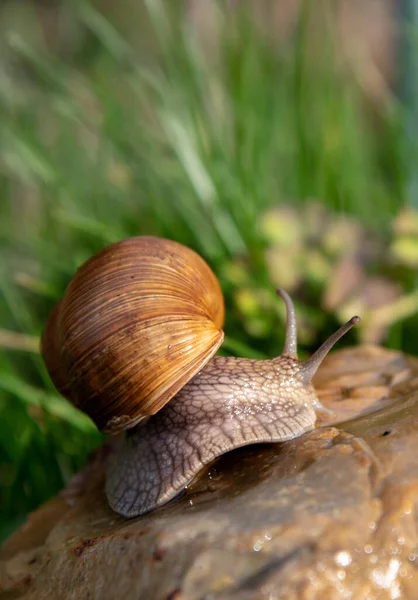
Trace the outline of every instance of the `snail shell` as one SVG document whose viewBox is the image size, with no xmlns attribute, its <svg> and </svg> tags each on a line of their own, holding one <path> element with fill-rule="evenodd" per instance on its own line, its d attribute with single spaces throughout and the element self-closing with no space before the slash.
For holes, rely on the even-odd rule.
<svg viewBox="0 0 418 600">
<path fill-rule="evenodd" d="M 41 343 L 41 352 L 54 384 L 60 392 L 91 417 L 102 432 L 114 432 L 132 427 L 145 417 L 154 414 L 170 400 L 214 355 L 223 341 L 224 304 L 221 290 L 215 275 L 203 259 L 190 249 L 173 241 L 149 236 L 126 239 L 108 246 L 88 260 L 78 271 L 70 283 L 61 301 L 57 303 L 48 321 Z"/>
</svg>

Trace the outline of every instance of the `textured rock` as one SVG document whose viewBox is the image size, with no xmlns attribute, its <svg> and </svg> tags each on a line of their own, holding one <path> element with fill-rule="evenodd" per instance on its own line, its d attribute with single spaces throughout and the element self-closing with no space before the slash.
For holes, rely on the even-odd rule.
<svg viewBox="0 0 418 600">
<path fill-rule="evenodd" d="M 103 461 L 108 448 L 102 449 L 59 497 L 39 508 L 5 544 L 0 553 L 0 598 L 49 599 L 147 599 L 182 600 L 287 599 L 375 599 L 416 598 L 418 586 L 418 538 L 416 522 L 418 492 L 418 361 L 395 352 L 374 348 L 356 348 L 335 353 L 326 360 L 315 381 L 321 400 L 337 412 L 339 424 L 326 424 L 296 440 L 280 444 L 247 447 L 224 456 L 203 473 L 181 497 L 154 512 L 131 521 L 111 514 L 103 495 Z"/>
</svg>

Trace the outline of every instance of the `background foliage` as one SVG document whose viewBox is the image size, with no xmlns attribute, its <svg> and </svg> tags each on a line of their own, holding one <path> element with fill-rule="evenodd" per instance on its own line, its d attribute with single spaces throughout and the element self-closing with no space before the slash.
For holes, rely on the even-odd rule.
<svg viewBox="0 0 418 600">
<path fill-rule="evenodd" d="M 368 326 L 346 339 L 380 342 L 418 354 L 416 278 L 418 226 L 415 213 L 405 211 L 408 167 L 412 158 L 403 136 L 404 109 L 390 92 L 376 110 L 365 105 L 363 92 L 353 73 L 339 65 L 334 50 L 332 15 L 328 15 L 314 44 L 307 34 L 311 16 L 306 3 L 292 36 L 278 47 L 260 33 L 246 9 L 217 3 L 217 44 L 207 47 L 185 17 L 182 2 L 147 1 L 133 4 L 127 19 L 136 35 L 125 36 L 91 4 L 84 1 L 64 3 L 63 18 L 78 35 L 77 50 L 69 54 L 49 51 L 37 14 L 27 5 L 19 16 L 20 30 L 2 21 L 0 79 L 0 433 L 0 539 L 13 530 L 35 506 L 57 492 L 102 439 L 89 421 L 55 393 L 38 353 L 38 339 L 52 305 L 62 293 L 76 268 L 96 250 L 120 238 L 146 233 L 170 237 L 191 246 L 206 258 L 220 278 L 227 305 L 226 340 L 224 351 L 252 357 L 273 356 L 281 350 L 284 310 L 274 294 L 275 285 L 286 287 L 295 298 L 299 318 L 302 355 L 316 345 L 353 311 L 370 317 Z M 334 280 L 347 283 L 344 289 L 331 285 Z"/>
</svg>

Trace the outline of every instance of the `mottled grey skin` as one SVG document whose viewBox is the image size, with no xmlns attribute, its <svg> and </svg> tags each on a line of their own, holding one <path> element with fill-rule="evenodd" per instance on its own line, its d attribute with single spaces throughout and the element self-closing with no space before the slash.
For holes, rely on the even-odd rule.
<svg viewBox="0 0 418 600">
<path fill-rule="evenodd" d="M 111 509 L 126 517 L 134 517 L 160 506 L 175 497 L 195 476 L 203 466 L 230 450 L 253 443 L 286 441 L 313 429 L 316 419 L 315 408 L 321 408 L 312 385 L 305 381 L 304 365 L 292 356 L 283 355 L 270 361 L 253 360 L 229 357 L 215 357 L 159 412 L 127 433 L 109 463 L 107 471 L 106 493 Z"/>
<path fill-rule="evenodd" d="M 301 364 L 297 358 L 297 337 L 295 312 L 292 300 L 283 289 L 276 292 L 285 302 L 287 313 L 286 336 L 283 354 L 278 358 L 263 361 L 229 357 L 215 357 L 158 413 L 128 432 L 109 461 L 106 476 L 106 493 L 111 509 L 125 517 L 139 516 L 171 500 L 192 480 L 202 467 L 230 450 L 254 443 L 285 441 L 299 436 L 314 428 L 317 411 L 327 411 L 317 400 L 311 380 L 328 351 L 351 327 L 361 320 L 356 315 L 325 341 L 309 360 Z"/>
</svg>

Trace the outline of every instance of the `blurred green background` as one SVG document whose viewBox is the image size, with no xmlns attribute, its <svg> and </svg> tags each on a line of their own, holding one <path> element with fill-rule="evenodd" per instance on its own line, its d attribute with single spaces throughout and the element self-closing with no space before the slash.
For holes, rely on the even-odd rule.
<svg viewBox="0 0 418 600">
<path fill-rule="evenodd" d="M 417 277 L 418 255 L 418 216 L 411 191 L 416 158 L 413 136 L 407 134 L 414 118 L 413 92 L 403 96 L 408 78 L 398 64 L 406 64 L 413 41 L 402 49 L 399 16 L 394 14 L 392 2 L 318 0 L 314 2 L 159 0 L 110 2 L 13 0 L 0 5 L 0 541 L 16 528 L 35 507 L 56 493 L 102 441 L 94 426 L 55 392 L 38 353 L 38 340 L 48 314 L 78 266 L 106 244 L 128 236 L 147 233 L 169 237 L 189 245 L 206 258 L 220 279 L 227 305 L 226 337 L 223 352 L 256 358 L 277 355 L 283 342 L 284 308 L 273 292 L 280 285 L 294 296 L 298 315 L 301 356 L 306 355 L 340 324 L 357 312 L 364 320 L 342 343 L 380 343 L 418 355 Z"/>
</svg>

